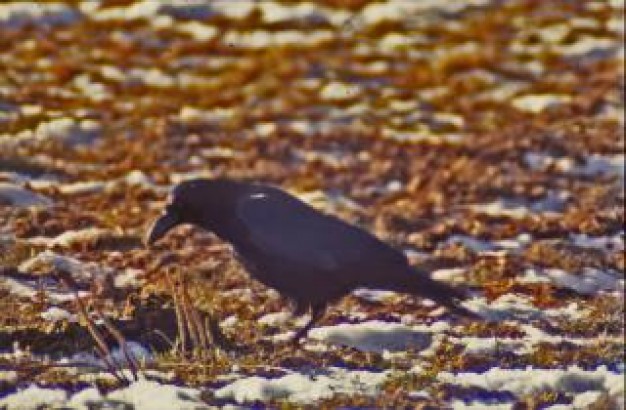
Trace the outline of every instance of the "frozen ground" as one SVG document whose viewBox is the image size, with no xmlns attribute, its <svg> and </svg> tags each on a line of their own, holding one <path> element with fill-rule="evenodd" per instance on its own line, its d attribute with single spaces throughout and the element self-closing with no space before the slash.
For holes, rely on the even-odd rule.
<svg viewBox="0 0 626 410">
<path fill-rule="evenodd" d="M 624 1 L 391 1 L 382 2 L 319 0 L 295 4 L 273 1 L 125 1 L 7 2 L 0 4 L 0 239 L 0 409 L 87 408 L 179 409 L 274 407 L 364 408 L 547 409 L 624 409 L 624 83 Z M 182 226 L 154 250 L 142 249 L 141 238 L 148 223 L 159 211 L 171 186 L 187 178 L 223 176 L 276 183 L 318 208 L 358 224 L 405 251 L 411 262 L 443 281 L 470 289 L 466 307 L 478 313 L 484 321 L 459 320 L 432 302 L 390 292 L 360 289 L 335 304 L 298 350 L 285 343 L 306 318 L 292 318 L 288 304 L 275 293 L 248 279 L 228 248 L 206 233 Z M 226 336 L 245 348 L 228 353 L 211 350 L 191 360 L 172 353 L 178 327 L 168 279 L 187 280 L 192 303 L 204 314 L 213 316 Z M 111 350 L 99 355 L 75 300 L 77 294 L 99 330 L 111 324 L 124 335 L 140 376 L 125 386 L 105 369 L 113 362 L 132 380 L 128 361 L 114 334 L 102 341 Z M 73 284 L 73 292 L 60 280 L 62 271 Z"/>
</svg>

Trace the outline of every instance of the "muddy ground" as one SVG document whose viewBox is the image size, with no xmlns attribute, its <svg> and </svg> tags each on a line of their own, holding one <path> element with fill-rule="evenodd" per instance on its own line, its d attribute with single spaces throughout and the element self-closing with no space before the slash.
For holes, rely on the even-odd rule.
<svg viewBox="0 0 626 410">
<path fill-rule="evenodd" d="M 297 5 L 290 2 L 115 1 L 0 4 L 0 398 L 0 408 L 75 407 L 125 403 L 142 408 L 203 408 L 207 406 L 311 407 L 538 408 L 620 408 L 623 404 L 624 180 L 623 1 L 397 1 L 389 3 L 323 0 Z M 197 176 L 233 178 L 277 184 L 326 211 L 365 228 L 407 253 L 412 262 L 444 281 L 469 288 L 473 296 L 465 305 L 486 317 L 481 323 L 459 319 L 427 301 L 396 294 L 358 292 L 336 303 L 299 350 L 284 341 L 297 324 L 288 319 L 289 305 L 274 292 L 249 279 L 228 248 L 208 233 L 181 226 L 151 251 L 140 243 L 147 225 L 159 212 L 172 185 Z M 68 272 L 111 350 L 118 344 L 102 325 L 105 316 L 138 348 L 143 382 L 162 386 L 178 395 L 155 404 L 126 387 L 106 372 L 71 291 L 59 279 L 59 272 Z M 200 313 L 213 316 L 228 339 L 248 348 L 237 353 L 206 352 L 202 358 L 188 359 L 172 351 L 177 333 L 176 314 L 168 278 L 187 282 L 191 300 Z"/>
</svg>

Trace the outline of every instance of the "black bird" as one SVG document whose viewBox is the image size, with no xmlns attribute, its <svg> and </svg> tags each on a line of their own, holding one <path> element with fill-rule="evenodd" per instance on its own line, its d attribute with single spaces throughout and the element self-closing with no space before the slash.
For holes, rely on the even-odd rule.
<svg viewBox="0 0 626 410">
<path fill-rule="evenodd" d="M 295 314 L 302 314 L 311 309 L 311 320 L 293 337 L 295 342 L 307 334 L 316 321 L 322 317 L 329 302 L 334 301 L 360 287 L 402 292 L 430 299 L 461 315 L 476 318 L 476 314 L 458 304 L 467 297 L 464 292 L 433 280 L 423 272 L 418 271 L 410 266 L 404 253 L 391 247 L 368 232 L 332 216 L 324 214 L 286 192 L 272 186 L 221 179 L 196 179 L 180 183 L 174 188 L 164 212 L 153 224 L 147 233 L 146 243 L 150 245 L 164 236 L 171 229 L 180 224 L 192 224 L 211 232 L 232 245 L 244 266 L 253 277 L 295 302 Z"/>
</svg>

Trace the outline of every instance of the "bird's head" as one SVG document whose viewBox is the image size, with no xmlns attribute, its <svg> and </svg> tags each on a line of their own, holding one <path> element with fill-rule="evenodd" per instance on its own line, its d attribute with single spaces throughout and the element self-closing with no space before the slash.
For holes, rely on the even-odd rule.
<svg viewBox="0 0 626 410">
<path fill-rule="evenodd" d="M 173 228 L 182 224 L 193 224 L 210 230 L 213 224 L 212 220 L 220 217 L 222 205 L 226 201 L 222 194 L 227 187 L 224 186 L 225 182 L 218 180 L 195 179 L 180 183 L 171 191 L 161 215 L 154 221 L 148 230 L 144 239 L 145 245 L 151 245 L 163 237 Z"/>
</svg>

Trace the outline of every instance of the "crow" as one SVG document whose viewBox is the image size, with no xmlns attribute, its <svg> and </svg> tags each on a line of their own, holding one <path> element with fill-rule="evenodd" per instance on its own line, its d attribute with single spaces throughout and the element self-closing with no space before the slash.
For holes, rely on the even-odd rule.
<svg viewBox="0 0 626 410">
<path fill-rule="evenodd" d="M 245 268 L 255 279 L 276 290 L 295 304 L 294 315 L 301 315 L 310 310 L 311 320 L 296 333 L 292 341 L 296 344 L 324 314 L 328 304 L 358 288 L 365 288 L 396 291 L 430 299 L 460 315 L 477 319 L 477 315 L 458 303 L 467 297 L 464 291 L 433 280 L 427 274 L 412 267 L 403 252 L 392 247 L 366 231 L 332 216 L 323 213 L 275 186 L 222 179 L 195 179 L 180 183 L 173 189 L 163 213 L 153 223 L 146 234 L 145 243 L 149 246 L 166 235 L 168 231 L 180 224 L 191 224 L 211 232 L 232 245 L 238 258 Z"/>
</svg>

